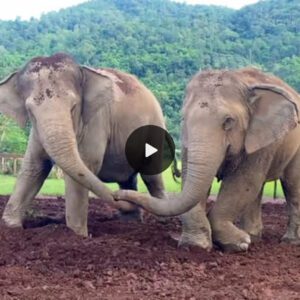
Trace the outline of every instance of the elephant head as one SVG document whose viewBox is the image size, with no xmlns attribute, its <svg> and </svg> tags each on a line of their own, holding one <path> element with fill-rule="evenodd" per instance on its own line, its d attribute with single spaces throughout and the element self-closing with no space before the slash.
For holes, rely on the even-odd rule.
<svg viewBox="0 0 300 300">
<path fill-rule="evenodd" d="M 207 71 L 196 74 L 188 84 L 183 105 L 182 144 L 182 157 L 184 184 L 181 193 L 164 199 L 158 199 L 130 191 L 119 191 L 116 198 L 130 201 L 143 207 L 154 214 L 168 216 L 183 214 L 200 202 L 205 204 L 210 187 L 214 177 L 218 174 L 222 175 L 224 164 L 229 161 L 234 161 L 238 165 L 240 156 L 249 155 L 278 141 L 298 125 L 298 110 L 295 100 L 297 96 L 294 91 L 277 78 L 268 76 L 257 70 L 245 69 L 238 71 Z M 256 73 L 251 77 L 250 72 Z"/>
<path fill-rule="evenodd" d="M 110 104 L 114 97 L 113 83 L 110 78 L 89 68 L 77 65 L 71 57 L 65 54 L 58 53 L 50 57 L 38 57 L 31 60 L 20 70 L 12 74 L 0 83 L 0 111 L 12 117 L 22 126 L 30 119 L 36 131 L 45 150 L 51 159 L 66 173 L 72 178 L 103 199 L 111 203 L 115 203 L 112 196 L 112 192 L 91 172 L 83 162 L 79 154 L 77 144 L 77 135 L 81 128 L 91 120 L 99 110 Z M 126 209 L 129 205 L 124 203 L 120 205 Z"/>
</svg>

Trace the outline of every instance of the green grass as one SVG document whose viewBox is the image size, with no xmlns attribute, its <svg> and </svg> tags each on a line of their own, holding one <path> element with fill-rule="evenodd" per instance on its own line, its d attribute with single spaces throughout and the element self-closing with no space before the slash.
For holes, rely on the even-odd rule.
<svg viewBox="0 0 300 300">
<path fill-rule="evenodd" d="M 51 178 L 46 180 L 39 194 L 41 195 L 54 196 L 64 195 L 64 181 L 61 179 L 53 179 Z M 12 176 L 0 175 L 0 195 L 9 195 L 12 193 L 16 180 L 16 178 Z M 166 190 L 170 192 L 179 192 L 181 187 L 180 183 L 176 183 L 173 179 L 170 168 L 163 173 Z M 265 185 L 264 191 L 264 195 L 269 197 L 273 197 L 274 182 L 270 182 Z M 217 194 L 221 184 L 214 180 L 211 192 L 211 194 Z M 138 189 L 142 192 L 146 192 L 147 190 L 145 186 L 140 177 L 139 176 L 138 183 Z M 278 189 L 277 193 L 278 197 L 283 197 L 282 189 L 280 184 L 278 184 Z M 118 185 L 116 184 L 107 184 L 113 190 L 118 190 Z"/>
<path fill-rule="evenodd" d="M 50 178 L 45 181 L 45 182 L 39 194 L 42 195 L 56 196 L 63 195 L 64 193 L 64 181 L 61 179 L 54 179 Z M 13 191 L 16 180 L 16 177 L 5 175 L 0 175 L 0 195 L 10 195 Z"/>
</svg>

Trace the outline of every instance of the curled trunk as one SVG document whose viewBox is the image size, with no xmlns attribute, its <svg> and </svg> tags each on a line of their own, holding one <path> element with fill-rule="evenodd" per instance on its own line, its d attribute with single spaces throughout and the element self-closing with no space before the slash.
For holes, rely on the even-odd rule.
<svg viewBox="0 0 300 300">
<path fill-rule="evenodd" d="M 75 135 L 71 118 L 71 115 L 68 120 L 61 121 L 58 117 L 56 120 L 51 119 L 49 121 L 37 118 L 37 127 L 43 146 L 48 154 L 61 169 L 73 179 L 95 194 L 100 198 L 116 208 L 124 210 L 132 210 L 133 206 L 129 203 L 121 201 L 122 202 L 116 202 L 112 195 L 112 191 L 96 176 L 89 170 L 82 160 L 79 154 Z"/>
<path fill-rule="evenodd" d="M 212 144 L 207 144 L 200 142 L 189 143 L 189 148 L 183 162 L 183 168 L 186 169 L 183 188 L 179 194 L 171 195 L 164 199 L 155 198 L 147 195 L 143 195 L 134 191 L 119 191 L 117 194 L 117 198 L 131 202 L 141 206 L 148 211 L 157 215 L 166 216 L 174 216 L 182 214 L 188 211 L 200 202 L 205 204 L 211 184 L 215 176 L 223 158 L 222 148 Z"/>
</svg>

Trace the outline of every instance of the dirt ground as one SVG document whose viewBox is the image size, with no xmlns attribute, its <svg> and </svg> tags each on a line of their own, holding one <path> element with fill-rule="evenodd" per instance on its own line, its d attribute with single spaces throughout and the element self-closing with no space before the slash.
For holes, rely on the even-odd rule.
<svg viewBox="0 0 300 300">
<path fill-rule="evenodd" d="M 223 253 L 217 250 L 207 253 L 197 248 L 187 249 L 179 248 L 170 235 L 180 231 L 180 222 L 175 218 L 169 219 L 167 224 L 161 224 L 152 216 L 145 214 L 145 223 L 121 222 L 114 211 L 97 200 L 91 200 L 89 220 L 90 238 L 81 238 L 72 233 L 64 224 L 64 199 L 39 199 L 35 204 L 40 214 L 49 217 L 36 217 L 26 223 L 26 230 L 0 228 L 0 299 L 191 299 L 300 299 L 300 247 L 279 243 L 286 226 L 286 215 L 285 206 L 281 204 L 263 204 L 265 229 L 263 239 L 251 247 L 247 253 L 235 254 Z M 0 200 L 1 213 L 7 198 L 3 196 Z"/>
</svg>

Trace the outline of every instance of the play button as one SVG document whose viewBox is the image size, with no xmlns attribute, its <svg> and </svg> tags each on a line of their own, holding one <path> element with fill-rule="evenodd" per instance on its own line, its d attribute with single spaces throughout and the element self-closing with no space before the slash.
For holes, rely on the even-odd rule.
<svg viewBox="0 0 300 300">
<path fill-rule="evenodd" d="M 146 143 L 145 146 L 145 156 L 146 158 L 152 155 L 158 151 L 157 149 L 150 145 L 151 144 Z"/>
<path fill-rule="evenodd" d="M 168 133 L 168 132 L 160 127 L 152 125 L 147 125 L 149 126 L 144 126 L 137 129 L 130 135 L 126 143 L 125 151 L 128 162 L 135 171 L 145 175 L 153 175 L 161 173 L 169 167 L 174 159 L 175 151 L 175 146 L 172 137 Z"/>
</svg>

